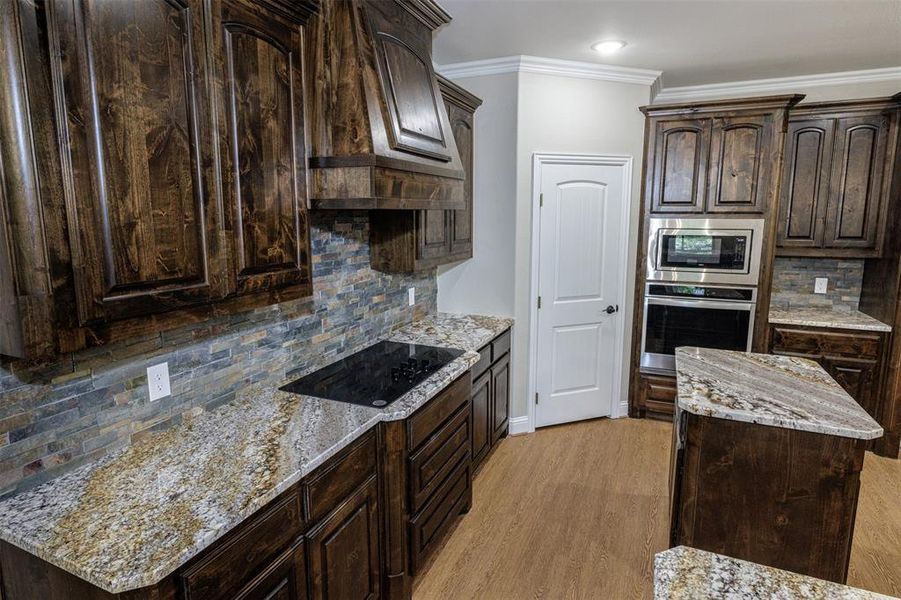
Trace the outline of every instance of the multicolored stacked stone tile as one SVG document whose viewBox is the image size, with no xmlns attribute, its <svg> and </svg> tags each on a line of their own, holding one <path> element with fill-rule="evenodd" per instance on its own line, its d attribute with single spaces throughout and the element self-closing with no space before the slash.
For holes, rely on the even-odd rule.
<svg viewBox="0 0 901 600">
<path fill-rule="evenodd" d="M 61 357 L 52 364 L 34 365 L 7 361 L 0 363 L 0 494 L 37 484 L 123 447 L 153 431 L 167 429 L 235 398 L 235 393 L 253 382 L 281 380 L 290 374 L 316 367 L 383 337 L 396 328 L 437 311 L 437 287 L 435 270 L 413 275 L 388 275 L 369 268 L 369 221 L 367 212 L 323 211 L 312 214 L 313 297 L 210 320 L 187 327 Z M 152 403 L 147 400 L 146 367 L 168 361 L 173 395 Z M 407 287 L 416 287 L 417 305 L 408 307 Z"/>
</svg>

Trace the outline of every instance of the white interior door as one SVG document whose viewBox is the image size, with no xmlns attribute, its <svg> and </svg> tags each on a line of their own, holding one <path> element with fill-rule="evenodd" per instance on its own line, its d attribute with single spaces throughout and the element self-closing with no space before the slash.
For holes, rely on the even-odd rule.
<svg viewBox="0 0 901 600">
<path fill-rule="evenodd" d="M 537 314 L 537 332 L 536 427 L 610 415 L 619 376 L 617 354 L 622 352 L 617 333 L 622 330 L 622 284 L 625 265 L 627 233 L 622 226 L 628 168 L 624 165 L 572 164 L 541 164 L 538 173 L 542 204 L 539 210 L 538 289 L 540 304 Z"/>
</svg>

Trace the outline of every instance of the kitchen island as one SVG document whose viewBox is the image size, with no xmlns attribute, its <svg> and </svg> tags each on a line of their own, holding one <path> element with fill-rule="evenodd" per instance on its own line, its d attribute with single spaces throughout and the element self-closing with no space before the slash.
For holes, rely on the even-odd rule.
<svg viewBox="0 0 901 600">
<path fill-rule="evenodd" d="M 675 419 L 671 480 L 671 545 L 685 545 L 815 577 L 843 583 L 846 579 L 866 441 L 882 436 L 882 429 L 816 362 L 799 358 L 695 348 L 678 348 L 676 354 L 678 398 Z"/>
</svg>

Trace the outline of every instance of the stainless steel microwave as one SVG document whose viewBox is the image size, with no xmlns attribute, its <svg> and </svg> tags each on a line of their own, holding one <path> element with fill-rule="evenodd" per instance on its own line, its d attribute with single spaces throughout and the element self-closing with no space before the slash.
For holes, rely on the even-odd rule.
<svg viewBox="0 0 901 600">
<path fill-rule="evenodd" d="M 763 236 L 764 221 L 760 219 L 742 219 L 650 218 L 649 223 L 647 257 L 647 280 L 654 281 L 757 285 Z"/>
</svg>

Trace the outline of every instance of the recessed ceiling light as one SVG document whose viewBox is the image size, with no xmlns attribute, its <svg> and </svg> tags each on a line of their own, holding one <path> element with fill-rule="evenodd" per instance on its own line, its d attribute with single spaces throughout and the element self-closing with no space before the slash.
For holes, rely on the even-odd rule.
<svg viewBox="0 0 901 600">
<path fill-rule="evenodd" d="M 603 55 L 616 53 L 617 52 L 626 46 L 626 42 L 619 40 L 607 40 L 594 43 L 591 48 Z"/>
</svg>

